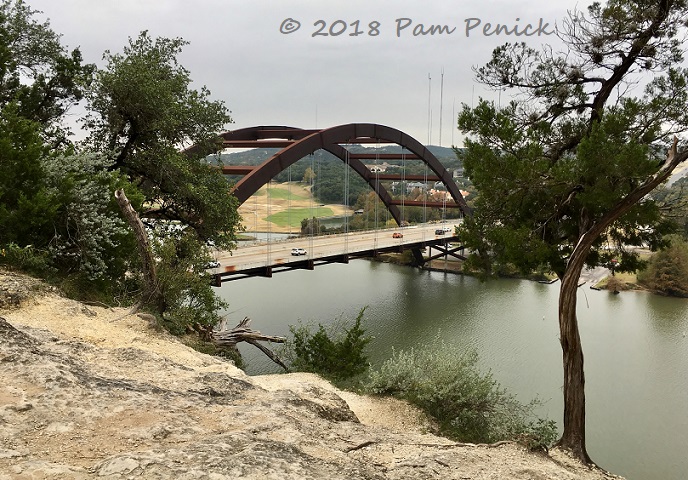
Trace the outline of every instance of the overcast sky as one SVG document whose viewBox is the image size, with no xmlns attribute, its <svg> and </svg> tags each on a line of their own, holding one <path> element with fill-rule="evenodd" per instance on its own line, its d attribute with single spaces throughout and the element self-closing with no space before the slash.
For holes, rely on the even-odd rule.
<svg viewBox="0 0 688 480">
<path fill-rule="evenodd" d="M 256 0 L 25 0 L 34 9 L 41 11 L 68 48 L 80 47 L 86 61 L 102 66 L 103 51 L 121 52 L 128 39 L 147 29 L 153 37 L 180 37 L 189 42 L 179 59 L 191 73 L 195 89 L 206 84 L 215 100 L 222 100 L 231 111 L 234 122 L 228 129 L 265 125 L 285 125 L 304 128 L 325 127 L 354 122 L 379 123 L 400 129 L 425 143 L 440 144 L 446 146 L 462 144 L 452 113 L 482 96 L 498 100 L 498 95 L 475 83 L 471 67 L 488 62 L 493 48 L 508 41 L 525 41 L 533 47 L 556 43 L 555 35 L 484 35 L 484 24 L 503 24 L 522 32 L 529 23 L 533 27 L 526 32 L 551 31 L 577 3 L 573 1 L 531 0 L 522 1 L 486 0 L 480 2 L 425 0 L 345 0 Z M 434 24 L 436 34 L 421 35 L 421 30 L 428 32 Z"/>
</svg>

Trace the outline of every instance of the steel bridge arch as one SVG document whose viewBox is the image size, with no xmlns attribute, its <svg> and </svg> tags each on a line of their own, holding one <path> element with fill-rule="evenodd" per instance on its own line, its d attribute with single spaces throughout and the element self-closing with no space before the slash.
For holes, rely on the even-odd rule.
<svg viewBox="0 0 688 480">
<path fill-rule="evenodd" d="M 231 192 L 242 204 L 277 175 L 299 160 L 321 149 L 330 152 L 347 164 L 370 185 L 398 224 L 402 223 L 401 212 L 397 206 L 402 202 L 394 200 L 379 180 L 391 180 L 392 175 L 382 175 L 370 171 L 360 159 L 366 155 L 357 155 L 348 151 L 342 144 L 379 143 L 394 143 L 408 150 L 413 155 L 397 154 L 397 159 L 408 158 L 422 161 L 436 174 L 431 180 L 439 180 L 444 184 L 455 203 L 444 203 L 443 206 L 461 209 L 464 215 L 471 215 L 471 209 L 466 203 L 451 175 L 431 152 L 414 138 L 395 128 L 376 124 L 364 123 L 351 123 L 319 130 L 309 130 L 283 126 L 259 126 L 230 131 L 221 134 L 222 148 L 282 148 L 257 167 L 223 167 L 223 173 L 246 175 L 233 186 Z M 406 205 L 410 205 L 414 202 L 406 201 Z"/>
</svg>

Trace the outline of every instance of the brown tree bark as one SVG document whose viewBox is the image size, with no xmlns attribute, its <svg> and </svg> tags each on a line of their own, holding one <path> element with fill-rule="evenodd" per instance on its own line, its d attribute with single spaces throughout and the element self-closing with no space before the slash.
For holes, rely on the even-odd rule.
<svg viewBox="0 0 688 480">
<path fill-rule="evenodd" d="M 561 281 L 559 300 L 559 311 L 560 342 L 562 348 L 564 372 L 564 430 L 562 436 L 557 445 L 570 451 L 578 458 L 586 464 L 593 463 L 586 450 L 585 411 L 585 392 L 584 357 L 579 332 L 576 309 L 577 305 L 577 293 L 578 283 L 586 257 L 590 247 L 583 245 L 579 242 L 571 257 Z"/>
</svg>

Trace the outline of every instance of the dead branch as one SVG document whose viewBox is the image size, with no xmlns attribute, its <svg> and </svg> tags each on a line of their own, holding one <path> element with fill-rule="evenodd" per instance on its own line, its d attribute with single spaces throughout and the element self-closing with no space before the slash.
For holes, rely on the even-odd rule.
<svg viewBox="0 0 688 480">
<path fill-rule="evenodd" d="M 266 341 L 274 343 L 284 343 L 287 339 L 284 337 L 265 335 L 258 331 L 249 328 L 250 321 L 249 317 L 245 317 L 237 326 L 230 330 L 216 330 L 212 332 L 212 342 L 218 345 L 232 348 L 236 348 L 236 344 L 243 341 L 249 343 L 257 348 L 286 371 L 289 371 L 288 367 L 282 362 L 276 354 L 267 347 L 258 342 L 261 341 Z"/>
<path fill-rule="evenodd" d="M 114 194 L 120 208 L 135 236 L 137 243 L 141 260 L 144 279 L 144 290 L 140 302 L 132 309 L 130 313 L 135 313 L 143 304 L 152 303 L 161 315 L 165 310 L 165 305 L 164 298 L 158 286 L 156 267 L 151 247 L 144 227 L 137 213 L 130 203 L 123 189 L 117 189 Z"/>
</svg>

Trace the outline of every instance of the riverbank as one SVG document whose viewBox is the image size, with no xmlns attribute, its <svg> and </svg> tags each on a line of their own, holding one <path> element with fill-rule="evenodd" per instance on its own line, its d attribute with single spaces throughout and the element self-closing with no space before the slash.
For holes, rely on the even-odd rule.
<svg viewBox="0 0 688 480">
<path fill-rule="evenodd" d="M 495 448 L 458 444 L 430 434 L 414 409 L 401 402 L 340 392 L 322 379 L 309 375 L 273 375 L 251 378 L 228 362 L 194 351 L 125 309 L 88 306 L 65 298 L 28 277 L 0 272 L 0 362 L 0 479 L 39 478 L 258 478 L 464 479 L 566 479 L 599 480 L 612 477 L 599 470 L 588 469 L 555 450 L 548 456 L 530 453 L 512 443 Z"/>
</svg>

